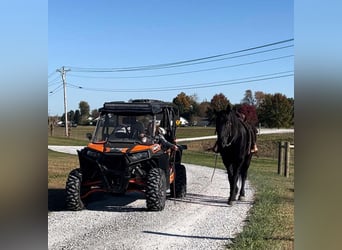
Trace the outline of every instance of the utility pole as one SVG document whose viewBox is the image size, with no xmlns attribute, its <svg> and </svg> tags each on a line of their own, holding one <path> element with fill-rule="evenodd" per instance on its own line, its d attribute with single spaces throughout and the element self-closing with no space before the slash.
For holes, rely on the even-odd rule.
<svg viewBox="0 0 342 250">
<path fill-rule="evenodd" d="M 61 73 L 62 80 L 63 82 L 64 98 L 64 105 L 65 121 L 65 136 L 67 137 L 69 136 L 68 127 L 68 122 L 67 105 L 66 88 L 66 80 L 65 75 L 67 71 L 70 71 L 70 69 L 65 69 L 64 66 L 60 69 L 57 69 L 56 71 Z"/>
</svg>

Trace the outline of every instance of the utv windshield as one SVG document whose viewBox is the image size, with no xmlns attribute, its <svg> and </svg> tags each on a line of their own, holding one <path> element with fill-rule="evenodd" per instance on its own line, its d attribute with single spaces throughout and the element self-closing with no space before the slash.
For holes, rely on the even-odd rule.
<svg viewBox="0 0 342 250">
<path fill-rule="evenodd" d="M 93 138 L 93 142 L 101 142 L 106 141 L 115 142 L 126 141 L 124 142 L 130 141 L 134 142 L 139 141 L 139 137 L 143 134 L 146 136 L 154 137 L 155 133 L 155 128 L 157 121 L 155 116 L 149 115 L 120 115 L 112 113 L 103 113 L 99 118 L 95 132 Z"/>
</svg>

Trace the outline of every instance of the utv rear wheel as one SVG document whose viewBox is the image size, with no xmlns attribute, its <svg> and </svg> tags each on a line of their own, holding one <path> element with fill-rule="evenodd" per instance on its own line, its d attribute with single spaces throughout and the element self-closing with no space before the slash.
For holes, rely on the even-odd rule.
<svg viewBox="0 0 342 250">
<path fill-rule="evenodd" d="M 81 199 L 81 192 L 82 174 L 81 169 L 77 168 L 79 169 L 75 169 L 70 172 L 66 183 L 66 208 L 69 210 L 76 211 L 81 210 L 85 207 Z"/>
<path fill-rule="evenodd" d="M 186 170 L 184 165 L 176 165 L 176 169 L 175 174 L 176 172 L 175 181 L 171 184 L 170 189 L 171 193 L 171 197 L 180 198 L 182 198 L 186 196 L 187 187 L 187 183 Z"/>
<path fill-rule="evenodd" d="M 146 201 L 147 209 L 151 211 L 159 211 L 163 210 L 165 206 L 166 196 L 166 178 L 164 170 L 163 170 L 159 168 L 153 168 L 149 171 L 148 175 L 146 193 Z"/>
</svg>

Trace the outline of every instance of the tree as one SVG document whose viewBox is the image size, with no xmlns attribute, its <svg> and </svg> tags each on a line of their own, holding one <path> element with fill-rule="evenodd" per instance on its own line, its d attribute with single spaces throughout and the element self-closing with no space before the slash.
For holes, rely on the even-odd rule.
<svg viewBox="0 0 342 250">
<path fill-rule="evenodd" d="M 269 94 L 265 94 L 263 101 L 257 110 L 258 112 L 259 121 L 266 127 L 274 127 L 278 128 L 283 127 L 289 127 L 293 125 L 293 104 L 286 96 L 279 93 L 273 94 L 275 95 Z"/>
<path fill-rule="evenodd" d="M 198 106 L 197 114 L 198 116 L 203 118 L 207 116 L 207 111 L 210 106 L 210 102 L 206 101 L 202 101 L 204 102 L 201 102 Z"/>
<path fill-rule="evenodd" d="M 74 122 L 77 124 L 81 123 L 80 122 L 81 116 L 80 115 L 80 111 L 77 109 L 75 112 L 74 118 Z"/>
<path fill-rule="evenodd" d="M 257 108 L 263 103 L 265 96 L 265 94 L 261 91 L 256 91 L 254 94 L 254 96 L 255 104 Z"/>
<path fill-rule="evenodd" d="M 74 120 L 75 112 L 72 110 L 71 109 L 68 113 L 68 122 L 73 122 Z"/>
<path fill-rule="evenodd" d="M 291 114 L 292 112 L 291 119 L 291 126 L 294 126 L 294 98 L 288 98 L 288 100 L 292 108 L 291 109 Z"/>
<path fill-rule="evenodd" d="M 80 123 L 82 124 L 86 124 L 87 122 L 87 120 L 89 116 L 90 108 L 89 104 L 85 101 L 80 101 L 79 105 L 80 113 L 80 118 L 81 116 Z"/>
<path fill-rule="evenodd" d="M 65 113 L 63 113 L 61 117 L 61 121 L 65 122 Z"/>
<path fill-rule="evenodd" d="M 209 121 L 213 122 L 216 117 L 215 113 L 219 111 L 224 110 L 226 109 L 228 105 L 231 105 L 229 100 L 228 100 L 224 94 L 220 93 L 214 95 L 210 102 L 210 105 L 207 111 L 207 116 Z"/>
<path fill-rule="evenodd" d="M 193 111 L 193 106 L 194 102 L 195 102 L 193 97 L 187 95 L 183 92 L 182 92 L 176 96 L 173 100 L 173 104 L 178 108 L 180 116 L 182 116 L 187 119 L 190 119 Z"/>
<path fill-rule="evenodd" d="M 91 115 L 94 119 L 98 117 L 99 116 L 99 112 L 98 109 L 94 109 L 91 111 Z"/>
<path fill-rule="evenodd" d="M 256 108 L 254 105 L 250 105 L 245 103 L 240 106 L 238 110 L 240 113 L 244 114 L 247 121 L 249 123 L 255 126 L 257 126 L 258 122 L 258 118 Z"/>
</svg>

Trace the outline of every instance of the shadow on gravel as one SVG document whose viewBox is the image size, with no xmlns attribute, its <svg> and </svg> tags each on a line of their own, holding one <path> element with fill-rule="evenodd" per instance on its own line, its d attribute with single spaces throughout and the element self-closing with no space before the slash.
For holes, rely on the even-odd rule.
<svg viewBox="0 0 342 250">
<path fill-rule="evenodd" d="M 174 199 L 178 202 L 180 202 L 196 204 L 207 206 L 225 207 L 229 206 L 227 204 L 228 197 L 216 196 L 203 195 L 199 194 L 191 193 L 187 193 L 185 198 L 181 199 Z M 170 199 L 170 200 L 174 200 L 171 196 Z"/>
<path fill-rule="evenodd" d="M 204 236 L 189 235 L 173 234 L 160 232 L 146 231 L 142 231 L 143 233 L 152 234 L 160 235 L 170 237 L 179 237 L 188 238 L 199 239 L 216 240 L 222 240 L 224 241 L 233 240 L 233 238 L 223 237 Z"/>
<path fill-rule="evenodd" d="M 101 211 L 126 212 L 135 212 L 146 211 L 146 206 L 138 207 L 129 206 L 129 204 L 141 199 L 145 199 L 144 195 L 141 193 L 136 192 L 132 192 L 124 195 L 116 195 L 104 194 L 99 194 L 98 193 L 96 197 L 93 196 L 91 200 L 87 203 L 86 208 L 87 206 L 87 210 L 97 211 Z"/>
<path fill-rule="evenodd" d="M 92 194 L 86 201 L 85 204 L 87 210 L 98 211 L 104 211 L 127 212 L 133 212 L 144 211 L 147 209 L 144 207 L 130 207 L 129 204 L 135 201 L 140 199 L 144 199 L 144 195 L 139 193 L 130 193 L 123 195 L 113 195 L 102 193 Z M 65 198 L 65 189 L 48 189 L 48 212 L 66 211 Z"/>
<path fill-rule="evenodd" d="M 65 190 L 63 189 L 48 189 L 48 211 L 64 211 L 65 209 Z"/>
<path fill-rule="evenodd" d="M 171 197 L 168 199 L 172 200 L 176 200 L 177 202 L 181 202 L 195 204 L 206 206 L 225 207 L 229 207 L 231 206 L 227 204 L 228 198 L 229 197 L 203 195 L 192 193 L 187 193 L 185 198 L 181 199 L 175 198 L 177 199 L 175 199 Z M 252 201 L 236 201 L 236 204 L 248 204 L 252 203 Z"/>
</svg>

